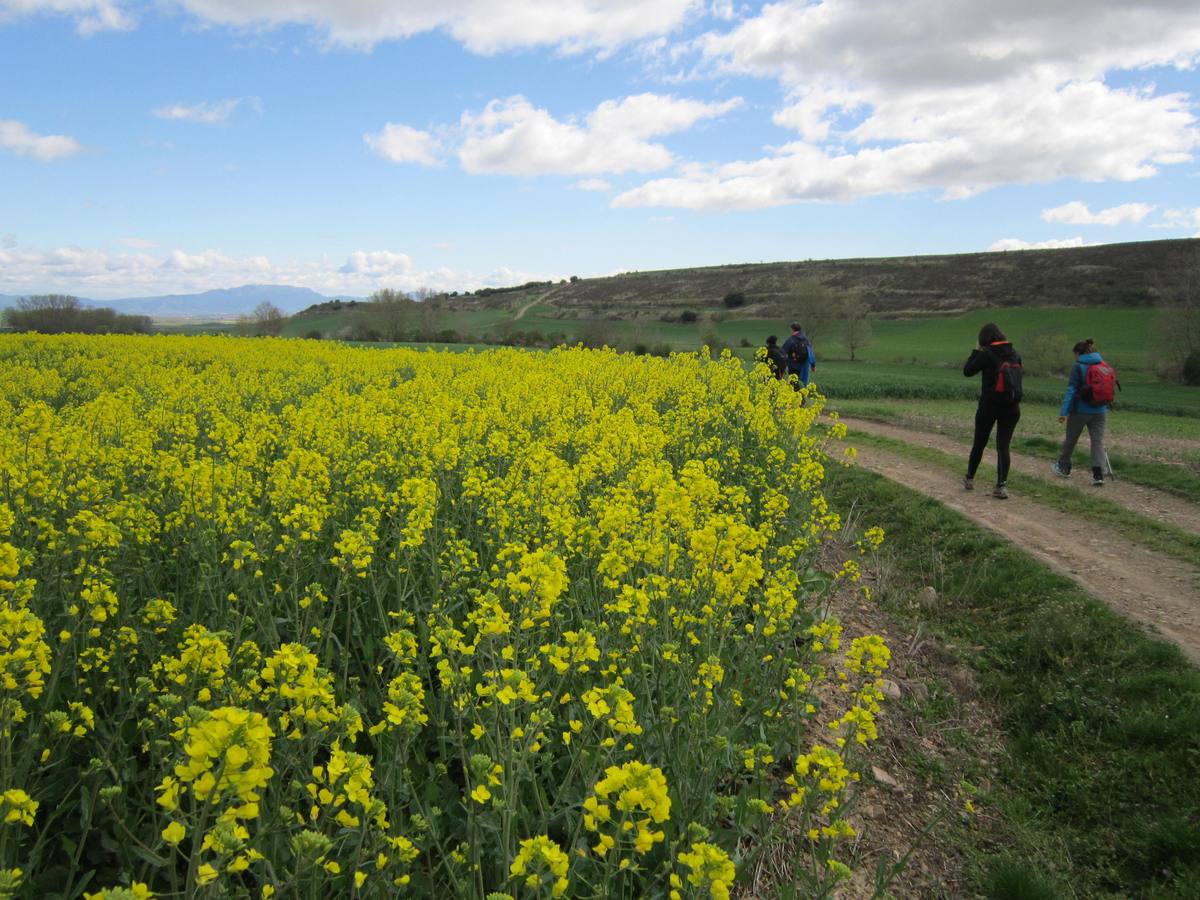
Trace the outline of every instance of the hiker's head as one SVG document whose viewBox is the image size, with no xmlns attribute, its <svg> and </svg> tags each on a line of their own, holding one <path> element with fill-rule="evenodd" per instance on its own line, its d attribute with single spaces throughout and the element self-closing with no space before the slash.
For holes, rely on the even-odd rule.
<svg viewBox="0 0 1200 900">
<path fill-rule="evenodd" d="M 1088 338 L 1078 342 L 1073 346 L 1073 351 L 1076 356 L 1080 355 L 1095 352 L 1095 346 L 1093 338 Z"/>
<path fill-rule="evenodd" d="M 998 326 L 994 323 L 987 323 L 981 328 L 978 338 L 978 342 L 980 346 L 985 346 L 997 342 L 1003 342 L 1008 340 Z"/>
<path fill-rule="evenodd" d="M 766 345 L 773 348 L 777 343 L 777 336 L 771 335 L 766 338 Z"/>
<path fill-rule="evenodd" d="M 790 326 L 792 333 L 797 333 L 803 330 L 800 324 L 793 322 Z"/>
</svg>

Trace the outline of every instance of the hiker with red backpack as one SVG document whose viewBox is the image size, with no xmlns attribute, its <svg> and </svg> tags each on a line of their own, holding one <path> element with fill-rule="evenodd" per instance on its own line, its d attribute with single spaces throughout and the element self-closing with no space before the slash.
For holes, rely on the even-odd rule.
<svg viewBox="0 0 1200 900">
<path fill-rule="evenodd" d="M 964 376 L 970 377 L 982 372 L 982 387 L 975 418 L 974 440 L 969 456 L 967 472 L 963 479 L 963 487 L 969 491 L 974 489 L 973 481 L 992 431 L 996 428 L 997 480 L 992 496 L 998 499 L 1008 499 L 1006 482 L 1010 464 L 1010 443 L 1020 416 L 1020 404 L 1023 394 L 1021 358 L 996 324 L 988 322 L 980 331 L 976 346 L 963 367 Z"/>
<path fill-rule="evenodd" d="M 1062 477 L 1070 477 L 1072 465 L 1071 456 L 1084 427 L 1088 430 L 1091 450 L 1092 485 L 1098 487 L 1103 486 L 1107 457 L 1104 446 L 1107 413 L 1119 386 L 1114 368 L 1103 360 L 1095 348 L 1094 341 L 1090 338 L 1075 344 L 1072 348 L 1077 360 L 1072 367 L 1060 410 L 1059 421 L 1066 424 L 1066 432 L 1058 459 L 1052 466 L 1052 472 Z"/>
</svg>

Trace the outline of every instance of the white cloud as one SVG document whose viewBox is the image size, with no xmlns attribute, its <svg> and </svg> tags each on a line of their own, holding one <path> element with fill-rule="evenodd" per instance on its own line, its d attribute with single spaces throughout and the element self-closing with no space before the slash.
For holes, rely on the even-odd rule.
<svg viewBox="0 0 1200 900">
<path fill-rule="evenodd" d="M 720 116 L 740 105 L 740 98 L 712 103 L 647 93 L 602 103 L 581 123 L 557 120 L 546 110 L 535 107 L 521 95 L 491 102 L 479 113 L 463 113 L 460 124 L 465 134 L 457 154 L 464 169 L 473 174 L 542 175 L 546 174 L 595 175 L 633 171 L 657 171 L 673 165 L 676 157 L 664 146 L 646 139 L 687 129 L 700 120 Z"/>
<path fill-rule="evenodd" d="M 732 0 L 712 0 L 709 6 L 709 14 L 714 18 L 728 21 L 735 18 L 736 12 Z"/>
<path fill-rule="evenodd" d="M 69 16 L 75 20 L 77 31 L 85 37 L 101 31 L 132 29 L 136 22 L 114 0 L 0 0 L 0 23 L 6 18 L 44 13 Z"/>
<path fill-rule="evenodd" d="M 576 190 L 588 192 L 605 192 L 611 190 L 611 184 L 607 181 L 601 178 L 591 177 L 572 183 L 570 187 Z"/>
<path fill-rule="evenodd" d="M 440 147 L 437 140 L 432 134 L 405 125 L 388 122 L 379 133 L 368 133 L 363 135 L 364 140 L 377 154 L 394 163 L 416 163 L 429 166 L 438 165 Z"/>
<path fill-rule="evenodd" d="M 1200 207 L 1189 209 L 1177 209 L 1165 210 L 1163 216 L 1164 223 L 1172 226 L 1183 227 L 1200 227 Z"/>
<path fill-rule="evenodd" d="M 999 185 L 1063 181 L 1128 181 L 1154 176 L 1162 167 L 1189 161 L 1200 141 L 1192 99 L 1182 93 L 1159 93 L 1153 85 L 1121 89 L 1110 84 L 1111 72 L 1170 65 L 1188 69 L 1200 61 L 1200 6 L 1163 0 L 1132 4 L 1118 0 L 1069 0 L 1048 4 L 944 0 L 898 0 L 884 12 L 871 0 L 788 1 L 768 5 L 729 32 L 708 34 L 696 42 L 709 63 L 732 72 L 775 78 L 788 95 L 774 122 L 798 132 L 801 141 L 773 150 L 760 159 L 706 167 L 688 166 L 676 177 L 654 181 L 614 198 L 617 206 L 674 206 L 708 210 L 763 207 L 812 200 L 846 200 L 878 194 L 940 189 L 948 198 L 962 198 Z"/>
<path fill-rule="evenodd" d="M 422 269 L 405 253 L 387 250 L 367 250 L 351 252 L 343 264 L 308 260 L 274 261 L 261 255 L 236 258 L 214 248 L 195 252 L 179 249 L 161 253 L 137 252 L 111 253 L 92 248 L 63 247 L 46 250 L 0 246 L 0 293 L 13 294 L 61 292 L 99 299 L 196 292 L 242 285 L 273 283 L 307 287 L 329 295 L 367 295 L 384 286 L 410 292 L 422 288 L 437 290 L 467 290 L 560 278 L 555 274 L 516 271 L 505 266 L 484 274 L 440 268 Z"/>
<path fill-rule="evenodd" d="M 1040 249 L 1059 249 L 1085 246 L 1083 238 L 1078 236 L 1070 239 L 1054 239 L 1038 242 L 1031 242 L 1013 238 L 1009 238 L 998 240 L 988 247 L 988 251 L 1006 251 Z"/>
<path fill-rule="evenodd" d="M 1073 201 L 1061 206 L 1043 210 L 1041 214 L 1042 220 L 1046 222 L 1058 222 L 1066 224 L 1114 226 L 1128 222 L 1139 223 L 1156 207 L 1141 203 L 1127 203 L 1092 213 L 1086 204 L 1080 201 Z"/>
<path fill-rule="evenodd" d="M 671 32 L 685 21 L 689 14 L 703 10 L 702 0 L 505 0 L 442 0 L 438 4 L 420 0 L 179 0 L 183 7 L 206 22 L 241 27 L 270 27 L 293 24 L 311 25 L 325 33 L 332 42 L 363 48 L 433 30 L 444 30 L 473 52 L 488 54 L 507 49 L 550 45 L 568 53 L 593 48 L 609 51 L 623 44 Z"/>
<path fill-rule="evenodd" d="M 173 104 L 154 109 L 151 114 L 162 119 L 212 125 L 223 125 L 227 123 L 231 115 L 241 104 L 246 103 L 261 111 L 261 105 L 257 98 L 232 98 L 213 102 L 202 102 L 191 105 Z"/>
<path fill-rule="evenodd" d="M 0 248 L 7 249 L 12 249 L 16 247 L 18 243 L 16 235 L 12 233 L 6 233 L 0 236 Z"/>
<path fill-rule="evenodd" d="M 41 162 L 46 162 L 66 158 L 79 153 L 86 149 L 75 138 L 62 135 L 38 135 L 23 123 L 15 120 L 0 120 L 0 149 L 8 149 L 18 154 L 31 156 Z"/>
<path fill-rule="evenodd" d="M 1172 209 L 1164 210 L 1161 223 L 1155 223 L 1155 228 L 1184 229 L 1200 229 L 1200 207 L 1185 209 Z M 1200 232 L 1196 232 L 1193 237 L 1200 237 Z"/>
<path fill-rule="evenodd" d="M 374 278 L 405 276 L 413 271 L 412 260 L 408 255 L 389 251 L 358 251 L 351 254 L 347 261 L 339 270 L 342 274 L 370 276 Z"/>
</svg>

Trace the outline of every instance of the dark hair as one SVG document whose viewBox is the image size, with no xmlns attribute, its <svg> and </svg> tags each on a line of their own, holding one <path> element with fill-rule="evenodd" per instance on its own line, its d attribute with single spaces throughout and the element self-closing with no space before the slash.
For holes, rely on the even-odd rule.
<svg viewBox="0 0 1200 900">
<path fill-rule="evenodd" d="M 766 338 L 766 345 L 771 346 L 776 345 L 777 341 L 777 336 L 771 335 Z"/>
<path fill-rule="evenodd" d="M 789 326 L 793 332 L 798 332 L 803 330 L 800 324 L 794 322 Z"/>
<path fill-rule="evenodd" d="M 985 346 L 992 343 L 1006 341 L 1007 339 L 998 326 L 994 323 L 987 323 L 981 328 L 978 338 L 978 342 L 980 346 Z"/>
<path fill-rule="evenodd" d="M 1092 338 L 1087 338 L 1082 341 L 1077 342 L 1072 349 L 1075 354 L 1082 354 L 1094 352 L 1095 348 L 1094 341 Z"/>
</svg>

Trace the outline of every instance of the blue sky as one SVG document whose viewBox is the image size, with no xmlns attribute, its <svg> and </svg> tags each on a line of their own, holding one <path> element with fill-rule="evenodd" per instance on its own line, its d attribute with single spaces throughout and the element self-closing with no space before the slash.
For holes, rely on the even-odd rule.
<svg viewBox="0 0 1200 900">
<path fill-rule="evenodd" d="M 1183 2 L 903 0 L 884 5 L 863 0 L 745 4 L 683 0 L 445 0 L 437 5 L 406 0 L 0 0 L 0 294 L 62 291 L 106 299 L 273 281 L 358 296 L 382 287 L 459 290 L 545 278 L 749 261 L 983 251 L 1200 235 L 1199 6 Z"/>
</svg>

